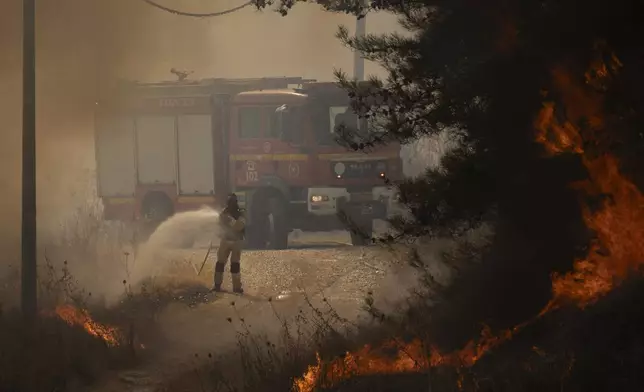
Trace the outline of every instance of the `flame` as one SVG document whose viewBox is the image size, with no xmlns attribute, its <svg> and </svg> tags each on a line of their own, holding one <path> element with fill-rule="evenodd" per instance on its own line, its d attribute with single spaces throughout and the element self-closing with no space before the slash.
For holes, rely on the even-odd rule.
<svg viewBox="0 0 644 392">
<path fill-rule="evenodd" d="M 310 365 L 304 375 L 294 381 L 294 389 L 299 392 L 313 392 L 320 381 L 324 382 L 320 386 L 327 387 L 352 377 L 376 374 L 394 374 L 415 372 L 428 368 L 427 356 L 419 339 L 409 343 L 403 343 L 393 340 L 384 344 L 376 351 L 369 344 L 354 353 L 348 353 L 342 358 L 337 358 L 329 363 L 324 363 L 318 353 L 316 365 Z M 392 359 L 383 352 L 388 349 L 394 349 L 396 354 Z"/>
<path fill-rule="evenodd" d="M 113 327 L 103 325 L 93 320 L 87 311 L 83 309 L 79 309 L 70 305 L 61 305 L 56 308 L 55 312 L 57 316 L 71 326 L 81 326 L 90 334 L 103 340 L 110 346 L 117 346 L 119 343 L 119 333 L 117 329 Z"/>
<path fill-rule="evenodd" d="M 564 67 L 555 67 L 552 71 L 554 90 L 560 94 L 565 113 L 560 113 L 554 102 L 545 102 L 534 122 L 536 141 L 542 144 L 549 156 L 567 152 L 580 155 L 589 173 L 590 180 L 572 184 L 575 188 L 588 195 L 608 195 L 599 210 L 593 211 L 586 205 L 582 205 L 583 218 L 587 226 L 597 233 L 597 238 L 592 244 L 586 258 L 575 261 L 572 272 L 552 275 L 553 298 L 534 318 L 512 328 L 495 335 L 485 326 L 478 341 L 473 340 L 456 352 L 444 354 L 431 347 L 427 350 L 419 339 L 406 344 L 393 339 L 376 350 L 368 346 L 325 364 L 317 355 L 317 363 L 309 367 L 302 377 L 294 380 L 294 389 L 299 392 L 313 392 L 318 385 L 323 387 L 360 375 L 422 372 L 437 366 L 471 367 L 490 350 L 509 340 L 518 332 L 565 302 L 571 302 L 581 307 L 587 306 L 611 290 L 644 260 L 644 233 L 638 229 L 644 225 L 644 197 L 634 184 L 620 174 L 617 158 L 607 154 L 593 156 L 586 151 L 584 143 L 598 142 L 606 126 L 601 93 L 588 91 L 590 86 L 598 92 L 622 66 L 618 58 L 612 53 L 607 64 L 599 55 L 584 75 L 586 86 L 578 83 Z M 384 356 L 380 348 L 395 348 L 396 354 L 392 357 Z M 596 49 L 605 49 L 604 43 L 599 43 Z M 579 127 L 583 119 L 586 125 L 583 130 Z"/>
<path fill-rule="evenodd" d="M 644 197 L 635 185 L 620 173 L 618 159 L 606 153 L 594 157 L 584 149 L 583 140 L 595 142 L 606 136 L 603 109 L 603 100 L 601 94 L 574 83 L 571 74 L 561 67 L 553 69 L 554 88 L 561 96 L 566 108 L 566 121 L 562 123 L 556 119 L 553 102 L 545 103 L 535 123 L 538 132 L 537 138 L 550 154 L 569 152 L 580 154 L 591 179 L 573 185 L 588 195 L 606 195 L 599 210 L 593 211 L 586 205 L 582 205 L 585 224 L 596 233 L 597 237 L 591 244 L 590 252 L 585 258 L 575 261 L 573 271 L 563 275 L 553 274 L 553 299 L 548 308 L 552 308 L 565 301 L 571 301 L 583 307 L 593 302 L 610 291 L 644 260 L 644 235 L 638 228 L 644 224 Z M 585 84 L 596 90 L 600 89 L 622 65 L 615 55 L 611 53 L 609 64 L 597 59 L 585 74 Z M 579 125 L 586 118 L 587 126 L 582 130 Z"/>
<path fill-rule="evenodd" d="M 393 374 L 425 372 L 431 368 L 439 366 L 468 367 L 472 366 L 489 350 L 512 338 L 515 334 L 530 322 L 526 322 L 495 336 L 487 326 L 483 328 L 480 339 L 476 341 L 472 340 L 461 349 L 452 353 L 444 354 L 432 347 L 427 347 L 419 338 L 407 343 L 394 339 L 375 349 L 368 345 L 353 353 L 347 352 L 344 356 L 325 364 L 317 354 L 317 363 L 308 367 L 303 376 L 294 380 L 294 389 L 298 392 L 313 392 L 318 386 L 328 387 L 356 376 L 365 376 L 377 374 Z M 388 357 L 385 351 L 392 351 L 396 354 Z"/>
</svg>

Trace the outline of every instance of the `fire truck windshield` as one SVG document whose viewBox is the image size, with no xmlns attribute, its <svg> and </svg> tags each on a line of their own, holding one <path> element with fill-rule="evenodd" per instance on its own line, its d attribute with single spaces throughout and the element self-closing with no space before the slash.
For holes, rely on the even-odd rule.
<svg viewBox="0 0 644 392">
<path fill-rule="evenodd" d="M 351 129 L 356 129 L 358 125 L 358 118 L 356 114 L 352 111 L 350 107 L 346 106 L 331 106 L 329 109 L 329 131 L 331 134 L 335 133 L 338 128 L 342 126 Z"/>
<path fill-rule="evenodd" d="M 337 143 L 335 137 L 337 127 L 341 125 L 341 124 L 350 129 L 355 129 L 358 121 L 357 117 L 348 106 L 321 106 L 313 108 L 312 112 L 313 126 L 317 142 L 322 145 L 333 145 Z"/>
<path fill-rule="evenodd" d="M 298 144 L 304 140 L 301 123 L 302 119 L 301 112 L 301 108 L 297 106 L 281 105 L 275 109 L 271 117 L 271 128 L 275 128 L 279 129 L 279 138 L 287 142 Z M 273 135 L 277 132 L 273 131 Z"/>
<path fill-rule="evenodd" d="M 321 106 L 312 108 L 313 128 L 314 128 L 317 142 L 322 145 L 332 145 L 336 144 L 336 138 L 338 127 L 342 126 L 347 129 L 357 133 L 358 139 L 361 136 L 366 136 L 366 133 L 383 131 L 386 120 L 380 116 L 372 116 L 368 121 L 365 119 L 359 120 L 358 117 L 349 106 L 332 105 L 330 106 Z"/>
</svg>

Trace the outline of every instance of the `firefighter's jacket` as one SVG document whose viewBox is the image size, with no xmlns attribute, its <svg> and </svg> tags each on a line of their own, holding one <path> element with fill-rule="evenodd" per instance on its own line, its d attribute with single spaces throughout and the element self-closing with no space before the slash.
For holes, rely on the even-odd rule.
<svg viewBox="0 0 644 392">
<path fill-rule="evenodd" d="M 228 241 L 240 241 L 244 239 L 245 235 L 245 215 L 243 209 L 233 209 L 225 208 L 220 214 L 219 219 L 219 223 L 222 235 L 221 238 Z"/>
</svg>

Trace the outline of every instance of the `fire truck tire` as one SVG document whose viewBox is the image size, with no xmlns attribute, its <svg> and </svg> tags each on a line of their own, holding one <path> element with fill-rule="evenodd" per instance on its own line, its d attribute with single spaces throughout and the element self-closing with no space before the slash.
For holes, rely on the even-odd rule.
<svg viewBox="0 0 644 392">
<path fill-rule="evenodd" d="M 268 218 L 269 222 L 268 239 L 268 245 L 270 249 L 279 250 L 286 249 L 288 246 L 288 233 L 289 235 L 286 213 L 286 208 L 285 203 L 282 198 L 273 198 L 269 200 L 269 211 Z"/>
<path fill-rule="evenodd" d="M 142 209 L 143 218 L 139 225 L 138 242 L 141 243 L 146 242 L 158 227 L 162 223 L 174 214 L 174 206 L 170 198 L 164 192 L 154 192 L 147 193 L 143 200 Z M 184 238 L 178 238 L 174 245 L 179 248 L 184 249 L 191 248 L 194 244 L 195 238 L 189 235 Z"/>
<path fill-rule="evenodd" d="M 269 196 L 269 198 L 261 200 L 260 204 L 253 206 L 253 211 L 252 224 L 247 231 L 247 243 L 250 248 L 255 249 L 271 249 L 275 250 L 286 249 L 288 244 L 288 226 L 286 214 L 286 207 L 283 198 L 278 196 Z"/>
<path fill-rule="evenodd" d="M 363 221 L 357 222 L 357 227 L 349 230 L 352 246 L 366 246 L 372 244 L 373 230 L 373 220 L 369 219 Z"/>
<path fill-rule="evenodd" d="M 246 232 L 246 244 L 247 248 L 252 249 L 265 249 L 265 242 L 262 233 L 262 229 L 258 225 L 258 218 L 254 218 L 253 225 L 247 227 Z"/>
<path fill-rule="evenodd" d="M 147 194 L 143 200 L 142 205 L 142 213 L 145 219 L 149 221 L 154 222 L 158 225 L 174 214 L 174 207 L 172 202 L 168 196 L 164 193 L 155 191 Z"/>
</svg>

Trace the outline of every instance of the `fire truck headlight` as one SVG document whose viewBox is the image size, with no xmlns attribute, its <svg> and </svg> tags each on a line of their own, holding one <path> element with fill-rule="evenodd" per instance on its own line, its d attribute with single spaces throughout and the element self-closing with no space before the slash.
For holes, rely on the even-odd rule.
<svg viewBox="0 0 644 392">
<path fill-rule="evenodd" d="M 340 176 L 345 173 L 346 168 L 345 164 L 341 162 L 339 162 L 334 165 L 334 172 L 339 176 Z"/>
<path fill-rule="evenodd" d="M 385 173 L 384 172 L 380 172 L 379 175 L 380 178 L 385 178 Z"/>
<path fill-rule="evenodd" d="M 314 195 L 312 196 L 311 197 L 311 202 L 324 202 L 329 201 L 329 197 L 326 195 Z"/>
</svg>

